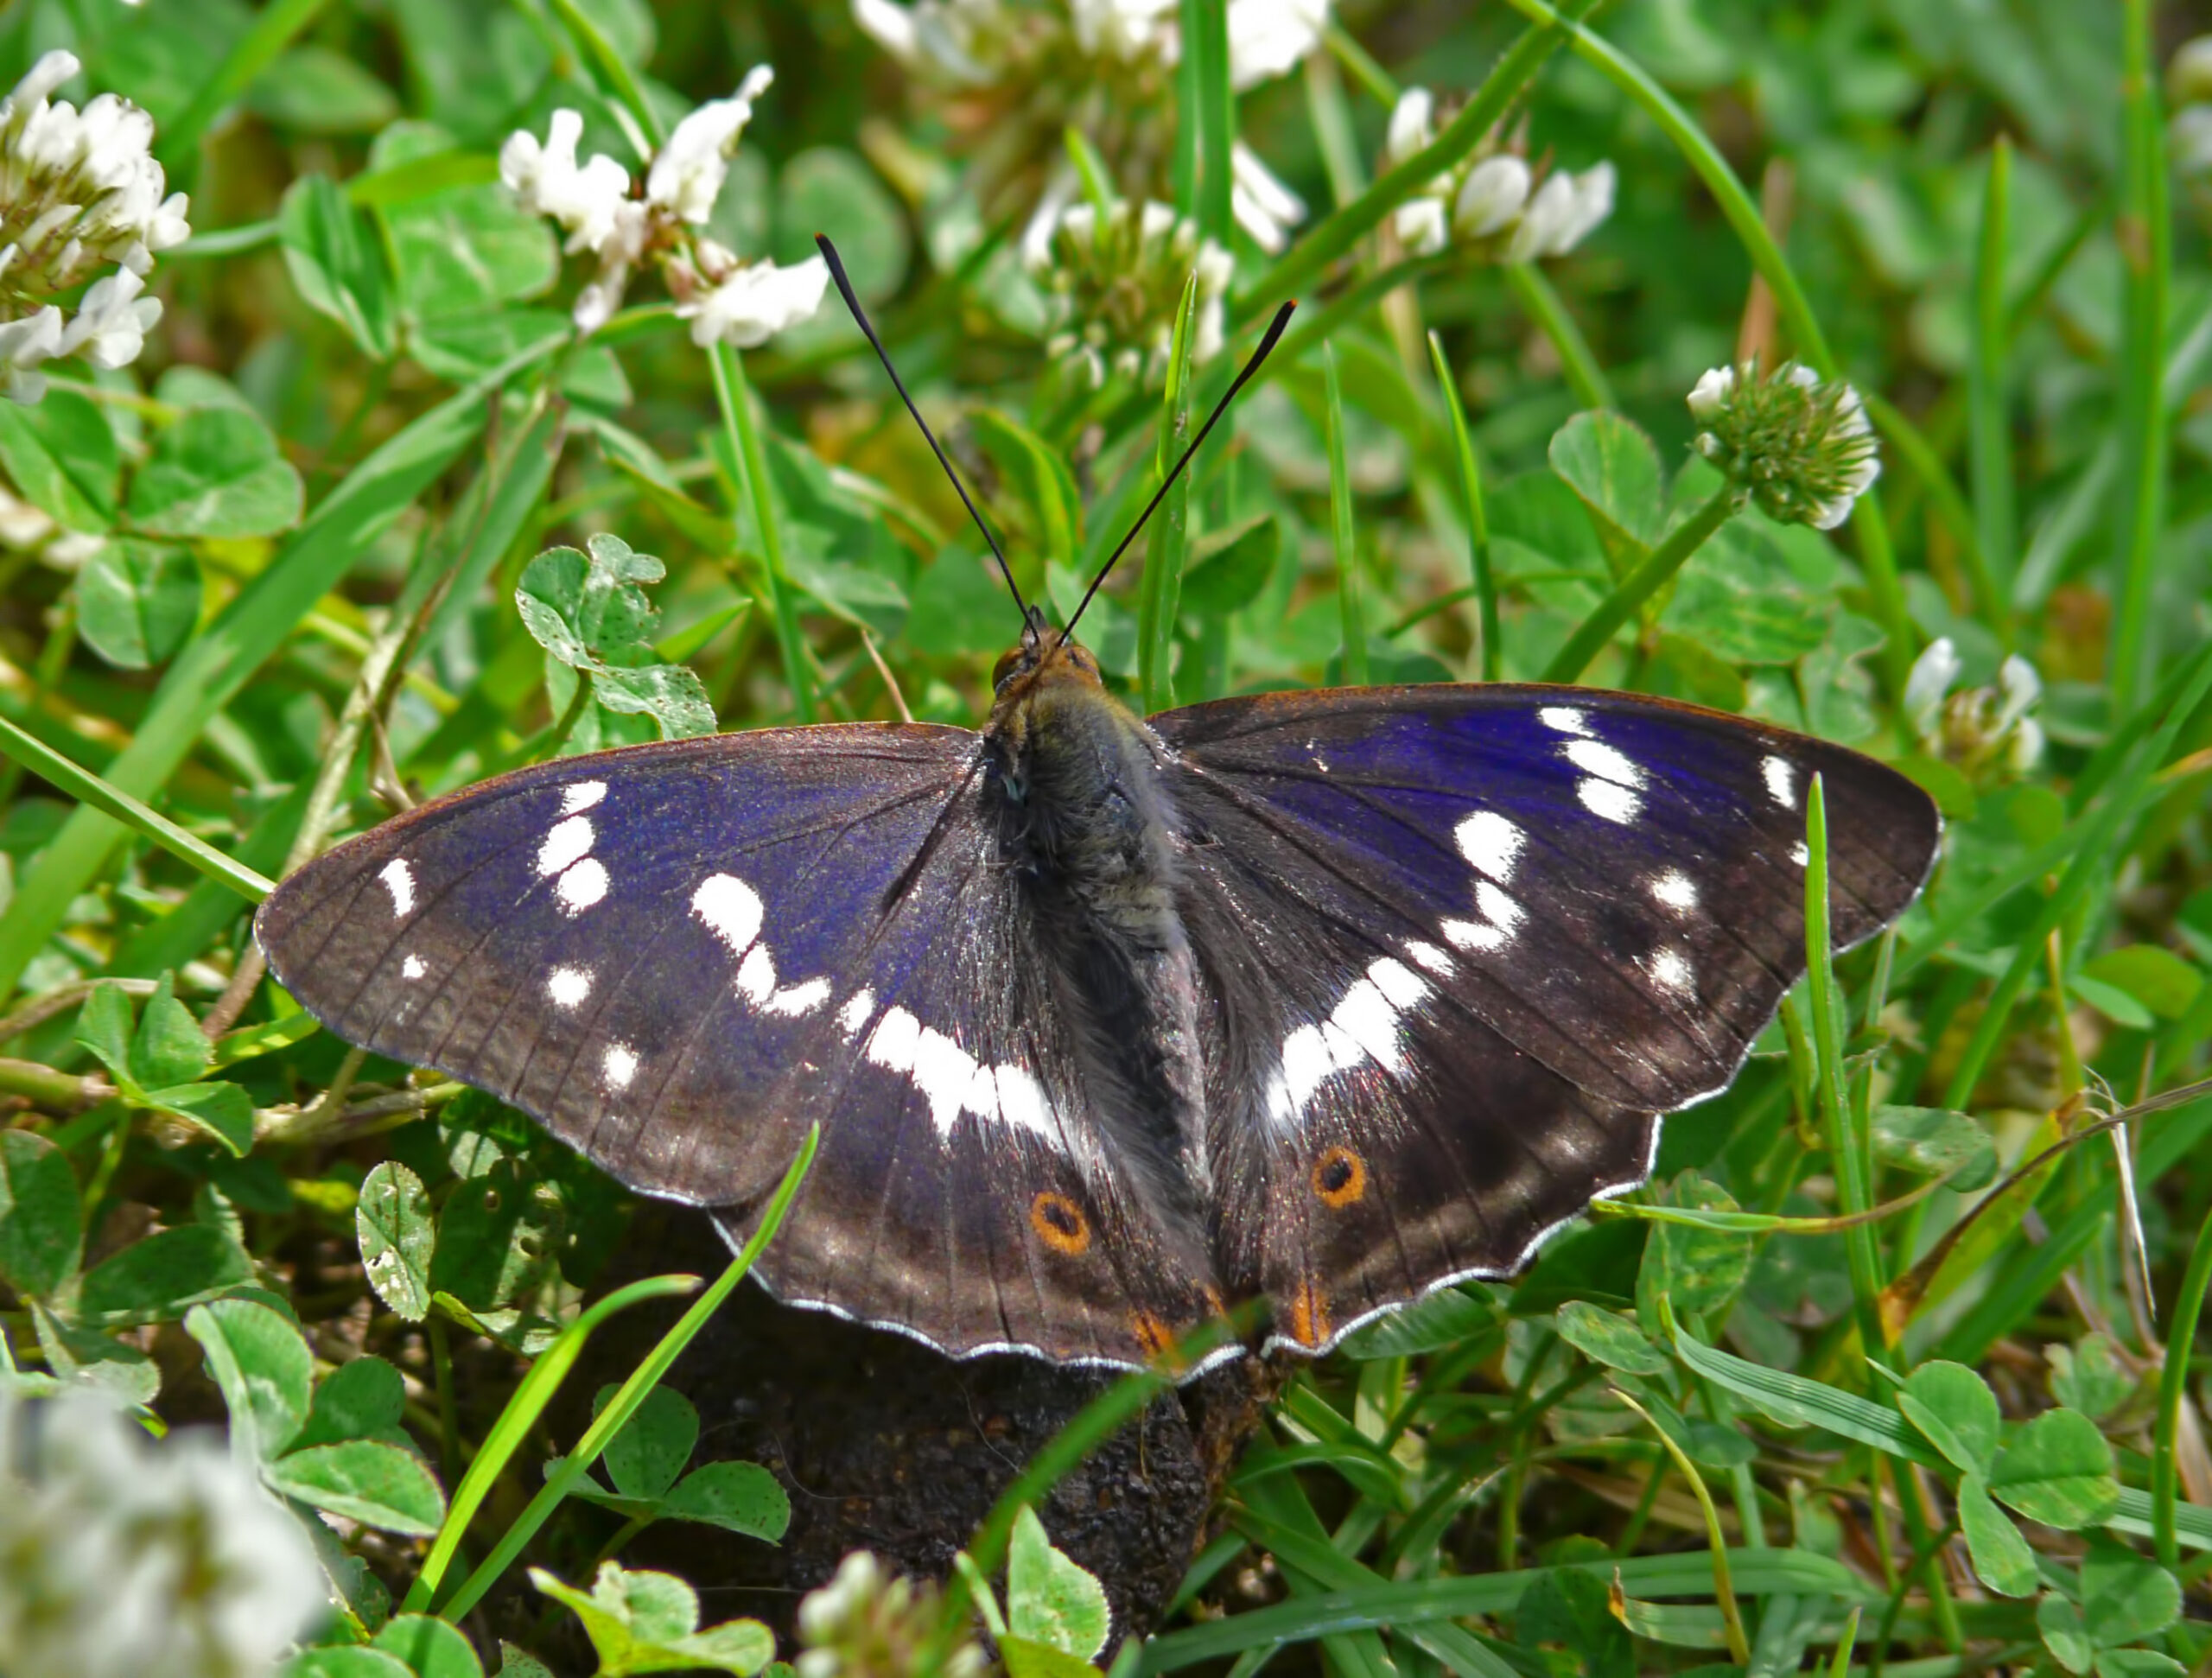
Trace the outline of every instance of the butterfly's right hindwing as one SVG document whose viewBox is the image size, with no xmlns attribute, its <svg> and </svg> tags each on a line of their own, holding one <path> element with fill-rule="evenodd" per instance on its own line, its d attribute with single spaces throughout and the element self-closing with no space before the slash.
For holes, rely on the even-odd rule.
<svg viewBox="0 0 2212 1678">
<path fill-rule="evenodd" d="M 952 1352 L 1016 1344 L 1055 1356 L 1137 1362 L 1200 1313 L 1204 1281 L 1179 1274 L 1099 1148 L 1051 997 L 1027 994 L 1043 975 L 977 805 L 975 734 L 948 728 L 857 726 L 716 736 L 547 764 L 436 803 L 334 850 L 289 878 L 262 911 L 256 929 L 280 982 L 338 1034 L 393 1058 L 441 1069 L 523 1109 L 632 1189 L 715 1207 L 723 1228 L 741 1236 L 814 1122 L 823 1135 L 808 1186 L 760 1268 L 779 1295 L 912 1332 Z"/>
</svg>

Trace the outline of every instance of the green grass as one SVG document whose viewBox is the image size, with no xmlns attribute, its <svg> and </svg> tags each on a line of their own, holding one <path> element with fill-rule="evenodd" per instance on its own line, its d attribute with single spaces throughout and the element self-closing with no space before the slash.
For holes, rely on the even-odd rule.
<svg viewBox="0 0 2212 1678">
<path fill-rule="evenodd" d="M 333 1042 L 260 975 L 247 917 L 268 881 L 396 808 L 556 751 L 654 737 L 658 714 L 617 714 L 590 671 L 549 661 L 513 603 L 534 556 L 610 534 L 667 566 L 625 669 L 679 664 L 725 729 L 898 715 L 972 725 L 1017 623 L 963 512 L 837 306 L 759 349 L 701 353 L 648 279 L 591 340 L 565 329 L 585 265 L 504 199 L 493 159 L 506 133 L 573 105 L 613 153 L 775 62 L 713 233 L 790 262 L 830 232 L 915 393 L 976 483 L 1025 594 L 1065 613 L 1173 457 L 1161 434 L 1208 405 L 1286 296 L 1302 304 L 1291 332 L 1084 623 L 1120 690 L 1185 702 L 1292 684 L 1573 677 L 1769 717 L 1897 760 L 1946 810 L 1941 871 L 1895 933 L 1815 969 L 1730 1093 L 1669 1122 L 1654 1183 L 1562 1236 L 1520 1281 L 1452 1289 L 1295 1374 L 1249 1446 L 1169 1621 L 1119 1669 L 1618 1675 L 1725 1664 L 1948 1677 L 1997 1665 L 2144 1678 L 2212 1659 L 2197 1322 L 2212 1262 L 2212 1104 L 2189 1092 L 2212 1037 L 2212 651 L 2205 183 L 2169 176 L 2161 80 L 2172 20 L 2129 4 L 1564 7 L 1341 10 L 1323 64 L 1233 91 L 1222 8 L 1184 0 L 1185 60 L 1086 105 L 985 92 L 957 109 L 871 45 L 837 3 L 150 4 L 143 10 L 25 3 L 0 15 L 0 78 L 58 43 L 153 113 L 197 236 L 157 264 L 165 319 L 122 372 L 62 363 L 46 403 L 0 415 L 5 486 L 109 548 L 78 569 L 30 545 L 0 553 L 0 1381 L 94 1380 L 181 1416 L 149 1349 L 190 1333 L 225 1395 L 367 1302 L 365 1352 L 409 1376 L 405 1452 L 370 1428 L 345 1442 L 389 1474 L 359 1540 L 395 1601 L 455 1618 L 524 1561 L 582 1579 L 615 1526 L 571 1495 L 675 1351 L 656 1352 L 549 1484 L 540 1415 L 593 1327 L 634 1298 L 593 1286 L 622 1224 L 620 1191 L 486 1098 Z M 1313 207 L 1277 256 L 1235 234 L 1222 358 L 1186 365 L 1205 304 L 1178 276 L 1153 321 L 1174 382 L 1084 390 L 1052 365 L 1010 262 L 1037 180 L 1072 154 L 1089 194 L 1148 192 L 1221 232 L 1240 140 Z M 1832 537 L 1740 511 L 1690 448 L 1689 388 L 1738 346 L 1796 359 L 1866 392 L 1885 476 Z M 1568 168 L 1616 163 L 1617 208 L 1575 252 L 1522 269 L 1398 247 L 1392 213 L 1503 124 Z M 179 534 L 149 511 L 165 442 L 228 416 L 272 486 L 219 534 Z M 2017 652 L 2041 674 L 2041 753 L 2018 763 L 1970 696 L 1924 730 L 1901 707 L 1913 660 L 1939 635 L 1957 647 L 1969 696 Z M 1465 99 L 1418 157 L 1382 167 L 1388 100 L 1411 85 Z M 1112 1389 L 1021 1481 L 1028 1497 L 1153 1393 L 1145 1377 Z M 254 1410 L 265 1472 L 309 1503 L 349 1496 Z M 1814 798 L 1807 918 L 1825 923 L 1825 809 Z M 475 1337 L 512 1380 L 455 1383 L 455 1347 Z M 988 1572 L 1014 1531 L 1013 1494 L 973 1541 Z M 373 1260 L 299 1287 L 302 1252 Z M 328 1635 L 364 1636 L 377 1609 L 357 1595 Z"/>
</svg>

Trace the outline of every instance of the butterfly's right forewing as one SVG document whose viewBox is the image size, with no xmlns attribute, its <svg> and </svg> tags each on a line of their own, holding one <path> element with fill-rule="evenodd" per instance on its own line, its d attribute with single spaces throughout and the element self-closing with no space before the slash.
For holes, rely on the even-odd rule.
<svg viewBox="0 0 2212 1678">
<path fill-rule="evenodd" d="M 715 1207 L 724 1229 L 741 1237 L 813 1122 L 823 1138 L 810 1180 L 760 1270 L 780 1296 L 907 1330 L 952 1351 L 1019 1344 L 1057 1357 L 1140 1361 L 1162 1326 L 1194 1319 L 1203 1284 L 1170 1264 L 1097 1146 L 1056 1009 L 1037 988 L 1046 966 L 1032 950 L 978 807 L 976 735 L 950 728 L 856 726 L 715 736 L 543 765 L 428 806 L 331 853 L 286 880 L 257 926 L 281 982 L 338 1033 L 393 1058 L 440 1068 L 529 1112 L 632 1188 Z"/>
</svg>

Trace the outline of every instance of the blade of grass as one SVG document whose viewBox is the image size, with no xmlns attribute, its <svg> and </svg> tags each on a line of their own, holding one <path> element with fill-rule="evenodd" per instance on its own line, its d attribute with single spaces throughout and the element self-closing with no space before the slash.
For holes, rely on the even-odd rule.
<svg viewBox="0 0 2212 1678">
<path fill-rule="evenodd" d="M 1330 473 L 1332 528 L 1344 649 L 1341 677 L 1346 685 L 1365 686 L 1369 679 L 1366 634 L 1357 556 L 1351 494 L 1344 435 L 1344 414 L 1339 378 L 1332 346 L 1324 346 L 1326 435 Z"/>
<path fill-rule="evenodd" d="M 0 751 L 84 804 L 130 825 L 209 878 L 232 889 L 251 902 L 259 902 L 275 889 L 275 882 L 227 856 L 139 801 L 74 764 L 4 718 L 0 718 Z"/>
<path fill-rule="evenodd" d="M 1179 209 L 1195 219 L 1202 233 L 1227 247 L 1231 225 L 1231 153 L 1235 125 L 1235 99 L 1230 76 L 1226 0 L 1181 0 L 1180 18 L 1184 54 L 1178 74 L 1177 184 Z"/>
<path fill-rule="evenodd" d="M 1501 270 L 1509 289 L 1553 346 L 1560 361 L 1561 372 L 1578 403 L 1586 410 L 1617 410 L 1619 404 L 1602 368 L 1550 280 L 1532 262 L 1503 264 Z"/>
<path fill-rule="evenodd" d="M 1729 1553 L 1723 1538 L 1718 1512 L 1697 1466 L 1665 1428 L 1661 1427 L 1640 1403 L 1616 1388 L 1607 1389 L 1611 1395 L 1649 1425 L 1676 1468 L 1690 1485 L 1705 1520 L 1716 1599 L 1725 1623 L 1728 1650 L 1738 1666 L 1749 1665 L 1750 1651 L 1729 1567 Z"/>
<path fill-rule="evenodd" d="M 575 0 L 551 0 L 552 6 L 571 39 L 576 42 L 603 88 L 618 99 L 656 150 L 667 137 L 636 73 L 595 22 Z"/>
<path fill-rule="evenodd" d="M 1618 630 L 1738 508 L 1741 495 L 1732 486 L 1724 486 L 1679 524 L 1621 582 L 1576 629 L 1547 667 L 1541 680 L 1549 683 L 1574 683 Z"/>
<path fill-rule="evenodd" d="M 216 71 L 200 84 L 184 111 L 164 126 L 157 147 L 164 164 L 173 175 L 190 175 L 189 156 L 214 117 L 243 92 L 325 9 L 329 0 L 274 0 L 257 14 Z"/>
<path fill-rule="evenodd" d="M 1770 290 L 1798 356 L 1826 379 L 1843 376 L 1797 276 L 1766 226 L 1758 207 L 1719 149 L 1691 116 L 1642 68 L 1614 47 L 1545 0 L 1509 0 L 1510 4 L 1538 24 L 1566 33 L 1576 54 L 1595 67 L 1654 119 L 1700 178 Z M 1888 636 L 1880 657 L 1891 690 L 1902 693 L 1919 644 L 1898 579 L 1894 552 L 1875 490 L 1860 495 L 1852 518 L 1876 618 Z"/>
<path fill-rule="evenodd" d="M 1993 614 L 1990 626 L 2009 649 L 2012 638 L 2008 603 L 2018 557 L 2013 476 L 2005 380 L 2008 321 L 2004 294 L 2012 150 L 2007 136 L 1999 135 L 1990 156 L 1974 275 L 1968 361 L 1968 437 L 1979 555 L 1993 587 L 1981 594 L 1981 607 Z"/>
<path fill-rule="evenodd" d="M 2010 596 L 1999 594 L 1983 554 L 1974 512 L 1947 468 L 1933 442 L 1920 428 L 1877 391 L 1860 392 L 1867 412 L 1891 451 L 1917 478 L 1933 511 L 1960 551 L 1981 611 L 2010 624 Z"/>
<path fill-rule="evenodd" d="M 404 1613 L 426 1612 L 435 1599 L 476 1514 L 502 1472 L 524 1446 L 598 1326 L 621 1310 L 652 1299 L 686 1296 L 702 1286 L 699 1277 L 677 1274 L 646 1278 L 612 1293 L 587 1308 L 531 1366 L 510 1397 L 453 1496 L 444 1520 L 401 1608 Z"/>
<path fill-rule="evenodd" d="M 1171 485 L 1159 518 L 1151 526 L 1140 594 L 1138 640 L 1141 696 L 1147 715 L 1174 705 L 1172 671 L 1181 579 L 1187 551 L 1192 472 L 1187 470 Z M 1192 363 L 1197 315 L 1197 275 L 1186 276 L 1173 330 L 1169 369 L 1155 461 L 1155 474 L 1164 478 L 1181 455 L 1189 433 L 1194 388 Z"/>
<path fill-rule="evenodd" d="M 2107 675 L 2116 710 L 2126 711 L 2145 684 L 2155 651 L 2151 617 L 2158 546 L 2163 534 L 2169 435 L 2160 372 L 2164 356 L 2172 257 L 2165 148 L 2152 27 L 2153 0 L 2125 0 L 2122 11 L 2122 187 L 2115 233 L 2125 266 L 2119 437 L 2120 454 L 2113 593 L 2116 602 Z"/>
<path fill-rule="evenodd" d="M 197 638 L 175 658 L 153 695 L 130 746 L 109 766 L 106 780 L 119 791 L 145 800 L 160 790 L 207 727 L 378 537 L 480 434 L 488 413 L 487 397 L 516 374 L 553 353 L 560 340 L 527 350 L 409 423 L 360 461 Z M 104 866 L 127 829 L 102 811 L 79 809 L 26 869 L 0 923 L 0 1003 L 11 994 L 24 968 L 60 923 L 68 906 Z"/>
<path fill-rule="evenodd" d="M 1501 647 L 1497 595 L 1491 568 L 1491 542 L 1481 478 L 1455 376 L 1446 362 L 1439 335 L 1433 329 L 1427 335 L 1431 356 L 1449 419 L 1463 499 L 1463 510 L 1470 537 L 1471 585 L 1478 605 L 1478 631 L 1476 664 L 1481 681 L 1500 680 Z"/>
<path fill-rule="evenodd" d="M 2187 1381 L 2196 1332 L 2209 1281 L 2212 1281 L 2212 1213 L 2208 1215 L 2199 1230 L 2171 1313 L 2161 1370 L 2152 1464 L 2153 1548 L 2160 1564 L 2171 1569 L 2179 1564 L 2175 1519 L 2178 1481 L 2177 1459 L 2181 1408 L 2187 1398 Z"/>
<path fill-rule="evenodd" d="M 709 355 L 718 405 L 742 481 L 739 487 L 743 500 L 752 507 L 762 548 L 763 566 L 779 650 L 798 718 L 803 723 L 813 723 L 817 715 L 811 671 L 798 621 L 795 595 L 785 569 L 779 519 L 771 495 L 768 466 L 753 414 L 740 354 L 728 341 L 717 340 Z"/>
<path fill-rule="evenodd" d="M 755 1262 L 781 1224 L 813 1160 L 820 1135 L 818 1124 L 810 1131 L 767 1206 L 753 1235 L 719 1278 L 700 1296 L 613 1395 L 570 1453 L 548 1472 L 546 1482 L 484 1560 L 435 1611 L 451 1623 L 462 1619 L 508 1567 L 626 1422 Z"/>
</svg>

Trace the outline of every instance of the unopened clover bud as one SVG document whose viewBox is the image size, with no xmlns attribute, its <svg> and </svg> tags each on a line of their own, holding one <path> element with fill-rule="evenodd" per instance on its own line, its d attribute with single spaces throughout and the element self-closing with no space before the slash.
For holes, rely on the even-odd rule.
<svg viewBox="0 0 2212 1678">
<path fill-rule="evenodd" d="M 1687 400 L 1701 428 L 1694 447 L 1770 518 L 1829 531 L 1840 524 L 1880 471 L 1873 437 L 1859 397 L 1846 381 L 1822 381 L 1813 371 L 1793 361 L 1762 382 L 1752 367 L 1711 370 L 1700 379 Z"/>
<path fill-rule="evenodd" d="M 1576 216 L 1576 192 L 1572 178 L 1561 172 L 1549 175 L 1528 203 L 1512 234 L 1505 253 L 1508 262 L 1529 262 L 1550 252 L 1559 234 L 1572 225 Z"/>
</svg>

